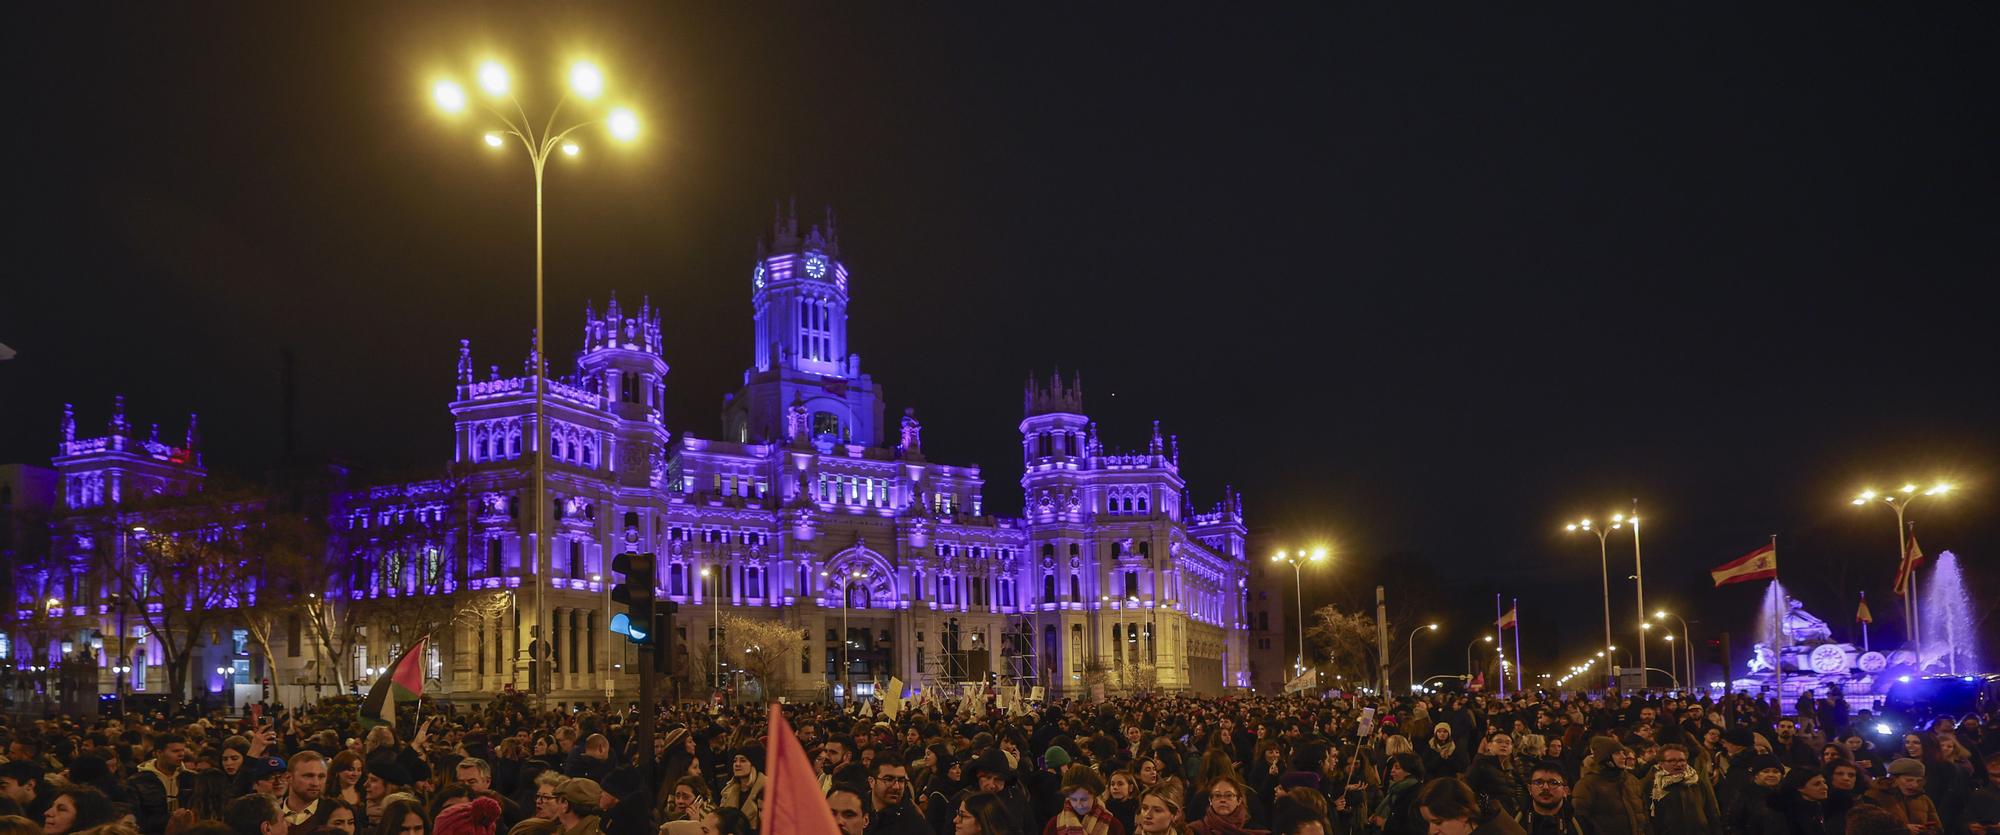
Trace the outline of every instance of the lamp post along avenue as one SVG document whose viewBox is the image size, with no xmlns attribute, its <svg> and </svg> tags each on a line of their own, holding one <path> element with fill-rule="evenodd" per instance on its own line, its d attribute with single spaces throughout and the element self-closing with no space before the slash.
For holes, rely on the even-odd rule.
<svg viewBox="0 0 2000 835">
<path fill-rule="evenodd" d="M 1440 625 L 1436 623 L 1431 623 L 1412 631 L 1407 642 L 1407 646 L 1409 654 L 1409 693 L 1414 694 L 1416 681 L 1414 675 L 1414 638 L 1425 629 L 1436 631 Z"/>
<path fill-rule="evenodd" d="M 1327 558 L 1327 549 L 1322 547 L 1309 551 L 1302 549 L 1295 551 L 1280 551 L 1273 555 L 1273 562 L 1286 562 L 1294 569 L 1295 581 L 1295 603 L 1298 621 L 1298 654 L 1295 661 L 1294 678 L 1304 674 L 1305 668 L 1303 662 L 1305 643 L 1303 636 L 1303 627 L 1307 616 L 1302 603 L 1302 581 L 1301 566 L 1307 562 L 1319 563 Z"/>
<path fill-rule="evenodd" d="M 1607 529 L 1595 526 L 1591 520 L 1586 518 L 1576 523 L 1567 524 L 1566 529 L 1570 532 L 1582 531 L 1594 534 L 1600 541 L 1600 560 L 1603 601 L 1604 646 L 1608 647 L 1612 644 L 1608 576 L 1608 558 Z M 1616 687 L 1616 675 L 1607 662 L 1607 687 Z M 1620 523 L 1614 522 L 1612 529 L 1620 527 Z"/>
<path fill-rule="evenodd" d="M 612 109 L 602 119 L 586 119 L 558 128 L 558 117 L 572 96 L 588 102 L 601 96 L 605 82 L 600 69 L 587 61 L 571 65 L 568 87 L 547 114 L 539 131 L 513 91 L 512 79 L 505 67 L 497 61 L 485 61 L 476 70 L 478 85 L 492 101 L 512 106 L 513 116 L 486 101 L 480 106 L 506 129 L 486 132 L 485 145 L 496 150 L 505 146 L 510 135 L 527 151 L 533 175 L 535 242 L 535 318 L 533 334 L 533 397 L 535 417 L 533 431 L 526 434 L 533 450 L 531 510 L 534 518 L 531 574 L 534 585 L 530 638 L 526 644 L 538 708 L 545 708 L 553 668 L 543 670 L 538 648 L 551 639 L 544 594 L 550 573 L 547 523 L 551 512 L 547 500 L 547 449 L 550 430 L 546 422 L 547 365 L 544 338 L 544 177 L 547 160 L 556 151 L 575 158 L 581 147 L 570 137 L 580 129 L 602 122 L 615 140 L 628 141 L 637 137 L 639 125 L 636 115 L 627 108 Z M 432 89 L 434 102 L 445 113 L 455 116 L 467 110 L 472 101 L 464 88 L 452 79 L 437 80 Z"/>
<path fill-rule="evenodd" d="M 1858 506 L 1880 501 L 1894 512 L 1899 537 L 1898 552 L 1898 578 L 1902 581 L 1903 563 L 1911 558 L 1910 523 L 1906 517 L 1907 508 L 1920 496 L 1944 496 L 1953 489 L 1952 485 L 1940 481 L 1930 488 L 1920 491 L 1915 483 L 1907 483 L 1898 491 L 1863 490 L 1851 503 Z M 1906 640 L 1914 650 L 1921 647 L 1918 609 L 1914 584 L 1915 565 L 1910 565 L 1909 570 L 1911 576 L 1906 580 L 1910 585 L 1903 594 L 1906 623 Z"/>
</svg>

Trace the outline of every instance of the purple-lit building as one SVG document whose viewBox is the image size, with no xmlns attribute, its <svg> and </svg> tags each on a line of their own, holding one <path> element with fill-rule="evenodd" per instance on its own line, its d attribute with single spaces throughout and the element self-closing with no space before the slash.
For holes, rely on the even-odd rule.
<svg viewBox="0 0 2000 835">
<path fill-rule="evenodd" d="M 894 675 L 910 685 L 982 679 L 1042 686 L 1059 695 L 1142 686 L 1213 693 L 1250 685 L 1244 520 L 1241 497 L 1224 488 L 1199 513 L 1180 473 L 1178 443 L 1154 425 L 1143 450 L 1108 450 L 1087 411 L 1080 376 L 1029 377 L 1019 426 L 1025 506 L 1019 516 L 994 516 L 984 504 L 982 470 L 926 458 L 922 425 L 910 409 L 889 410 L 882 386 L 864 372 L 848 331 L 850 275 L 833 231 L 780 218 L 747 275 L 754 334 L 740 389 L 726 396 L 717 429 L 668 426 L 662 410 L 670 353 L 658 310 L 647 303 L 586 311 L 575 365 L 549 385 L 547 432 L 536 431 L 530 361 L 480 365 L 472 345 L 461 340 L 449 412 L 456 429 L 444 476 L 427 481 L 337 489 L 325 500 L 344 572 L 327 594 L 355 611 L 364 636 L 342 659 L 349 676 L 384 666 L 410 636 L 367 612 L 382 601 L 413 596 L 479 596 L 511 591 L 515 606 L 461 618 L 436 641 L 428 669 L 443 691 L 470 700 L 527 684 L 523 645 L 532 616 L 532 443 L 549 442 L 549 563 L 545 594 L 554 640 L 553 699 L 576 700 L 636 692 L 630 650 L 607 629 L 609 560 L 627 548 L 658 553 L 657 594 L 679 603 L 680 666 L 699 689 L 716 614 L 779 619 L 805 629 L 807 647 L 781 688 L 796 697 L 838 693 L 849 679 L 860 693 Z M 124 420 L 122 402 L 105 437 L 79 440 L 66 415 L 62 453 L 55 459 L 69 521 L 51 570 L 33 580 L 76 602 L 77 628 L 104 629 L 79 552 L 99 553 L 134 521 L 89 512 L 139 491 L 171 493 L 197 489 L 204 475 L 193 421 L 181 445 L 141 439 Z M 325 671 L 301 672 L 326 650 L 291 629 L 244 676 L 290 683 Z M 431 533 L 415 559 L 387 554 L 391 538 L 405 551 L 412 528 Z M 132 673 L 134 686 L 158 688 L 164 679 L 142 667 Z M 839 671 L 844 592 L 850 672 Z"/>
</svg>

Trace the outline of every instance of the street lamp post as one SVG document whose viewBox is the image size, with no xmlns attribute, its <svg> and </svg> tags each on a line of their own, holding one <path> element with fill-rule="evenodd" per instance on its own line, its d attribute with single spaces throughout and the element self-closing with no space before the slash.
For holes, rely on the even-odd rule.
<svg viewBox="0 0 2000 835">
<path fill-rule="evenodd" d="M 1571 532 L 1582 531 L 1595 534 L 1600 542 L 1600 557 L 1603 603 L 1604 645 L 1608 647 L 1611 643 L 1610 600 L 1608 582 L 1608 560 L 1607 529 L 1595 527 L 1590 519 L 1584 519 L 1579 522 L 1567 525 L 1567 530 Z M 1607 686 L 1616 687 L 1616 676 L 1607 668 Z M 1615 521 L 1611 529 L 1617 529 L 1621 525 Z"/>
<path fill-rule="evenodd" d="M 638 119 L 629 108 L 612 109 L 603 119 L 580 120 L 558 130 L 556 119 L 572 94 L 585 101 L 597 98 L 603 91 L 603 75 L 594 65 L 583 61 L 572 66 L 569 86 L 543 121 L 540 132 L 512 92 L 509 74 L 503 65 L 491 60 L 478 67 L 479 86 L 496 101 L 502 99 L 513 107 L 514 117 L 491 105 L 481 105 L 507 129 L 485 133 L 484 141 L 491 148 L 504 147 L 507 135 L 516 138 L 527 152 L 533 173 L 535 229 L 535 322 L 533 341 L 534 428 L 527 436 L 533 450 L 533 582 L 533 623 L 528 649 L 533 664 L 538 641 L 549 638 L 544 598 L 548 575 L 547 523 L 549 515 L 546 492 L 547 448 L 550 432 L 546 422 L 547 363 L 544 342 L 544 255 L 543 186 L 546 161 L 556 150 L 573 157 L 580 153 L 580 146 L 569 137 L 579 129 L 603 121 L 614 138 L 624 142 L 637 136 Z M 432 95 L 439 108 L 449 114 L 464 112 L 469 100 L 463 87 L 449 79 L 437 81 Z M 538 708 L 546 709 L 549 675 L 534 676 Z"/>
<path fill-rule="evenodd" d="M 1125 657 L 1126 653 L 1125 638 L 1124 601 L 1120 600 L 1117 612 L 1118 628 L 1115 634 L 1114 649 L 1114 663 L 1118 665 L 1118 683 L 1121 691 L 1126 690 Z M 1111 607 L 1111 598 L 1107 595 L 1101 595 L 1100 602 L 1102 607 Z"/>
<path fill-rule="evenodd" d="M 842 703 L 846 704 L 852 700 L 851 683 L 851 663 L 849 659 L 849 648 L 852 643 L 848 625 L 848 590 L 854 581 L 868 578 L 868 573 L 853 569 L 845 576 L 836 579 L 836 585 L 839 590 L 841 599 L 841 670 L 840 681 L 843 696 Z M 829 573 L 822 571 L 821 577 L 830 577 Z"/>
<path fill-rule="evenodd" d="M 1687 675 L 1691 686 L 1698 681 L 1692 649 L 1691 636 L 1687 621 L 1679 615 L 1662 610 L 1657 610 L 1654 614 L 1655 619 L 1663 621 L 1670 616 L 1681 625 L 1680 645 L 1681 651 L 1685 655 Z"/>
<path fill-rule="evenodd" d="M 1909 538 L 1906 509 L 1919 496 L 1943 496 L 1953 488 L 1950 484 L 1940 482 L 1919 494 L 1916 484 L 1907 483 L 1898 491 L 1886 491 L 1879 493 L 1873 489 L 1865 490 L 1851 501 L 1857 506 L 1879 501 L 1894 511 L 1899 538 L 1898 551 L 1898 577 L 1901 578 L 1902 562 L 1908 558 Z M 1904 596 L 1906 624 L 1906 640 L 1914 648 L 1921 648 L 1921 642 L 1913 575 L 1909 580 L 1912 586 Z M 1910 569 L 1914 575 L 1914 565 Z"/>
<path fill-rule="evenodd" d="M 1440 625 L 1436 623 L 1432 623 L 1412 631 L 1406 643 L 1409 654 L 1409 693 L 1415 694 L 1414 664 L 1414 638 L 1422 631 L 1426 629 L 1436 631 Z"/>
<path fill-rule="evenodd" d="M 1492 642 L 1496 639 L 1492 635 L 1487 635 L 1468 643 L 1467 651 L 1467 680 L 1469 684 L 1473 674 L 1473 650 L 1481 641 Z"/>
<path fill-rule="evenodd" d="M 1326 548 L 1317 548 L 1309 552 L 1303 549 L 1288 552 L 1282 550 L 1273 555 L 1273 562 L 1286 562 L 1294 568 L 1295 578 L 1295 601 L 1297 608 L 1299 651 L 1295 661 L 1294 677 L 1304 674 L 1303 656 L 1304 648 L 1303 627 L 1306 615 L 1302 602 L 1302 581 L 1301 566 L 1307 562 L 1321 562 L 1327 557 Z"/>
<path fill-rule="evenodd" d="M 712 605 L 711 653 L 714 660 L 714 680 L 713 687 L 720 688 L 721 684 L 721 635 L 719 627 L 719 611 L 720 595 L 713 592 L 720 592 L 720 574 L 716 575 L 715 589 L 709 590 L 704 583 L 704 593 L 709 595 Z M 711 575 L 711 568 L 705 567 L 699 571 L 699 576 L 707 580 Z"/>
<path fill-rule="evenodd" d="M 1641 673 L 1642 690 L 1644 691 L 1648 668 L 1644 635 L 1646 623 L 1646 614 L 1643 595 L 1643 566 L 1640 543 L 1640 519 L 1636 512 L 1637 508 L 1637 498 L 1633 502 L 1634 513 L 1628 517 L 1613 516 L 1614 523 L 1625 523 L 1631 525 L 1634 543 L 1635 570 L 1634 574 L 1636 607 L 1640 632 L 1637 644 L 1637 658 Z"/>
</svg>

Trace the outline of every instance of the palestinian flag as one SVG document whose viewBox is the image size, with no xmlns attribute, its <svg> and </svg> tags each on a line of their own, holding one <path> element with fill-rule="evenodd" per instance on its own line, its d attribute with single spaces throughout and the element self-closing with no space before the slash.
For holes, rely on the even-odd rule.
<svg viewBox="0 0 2000 835">
<path fill-rule="evenodd" d="M 428 639 L 427 635 L 408 647 L 371 687 L 359 710 L 361 722 L 364 728 L 380 725 L 393 725 L 395 721 L 395 707 L 397 703 L 414 702 L 420 698 L 424 680 L 422 664 L 424 656 L 422 651 Z"/>
</svg>

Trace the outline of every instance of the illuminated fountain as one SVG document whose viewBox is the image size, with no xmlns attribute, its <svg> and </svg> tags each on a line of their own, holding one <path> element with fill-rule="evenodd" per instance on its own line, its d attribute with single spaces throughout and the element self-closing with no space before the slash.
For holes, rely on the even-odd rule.
<svg viewBox="0 0 2000 835">
<path fill-rule="evenodd" d="M 1896 676 L 1915 670 L 1915 654 L 1899 651 L 1896 658 L 1835 640 L 1827 622 L 1811 614 L 1775 580 L 1768 587 L 1752 630 L 1752 654 L 1744 675 L 1731 682 L 1731 690 L 1756 694 L 1769 690 L 1777 692 L 1784 710 L 1790 712 L 1800 694 L 1809 692 L 1824 697 L 1837 690 L 1846 696 L 1851 709 L 1873 708 Z"/>
<path fill-rule="evenodd" d="M 1957 558 L 1950 550 L 1939 554 L 1925 587 L 1921 589 L 1922 668 L 1928 672 L 1980 671 L 1972 605 L 1964 585 Z"/>
</svg>

